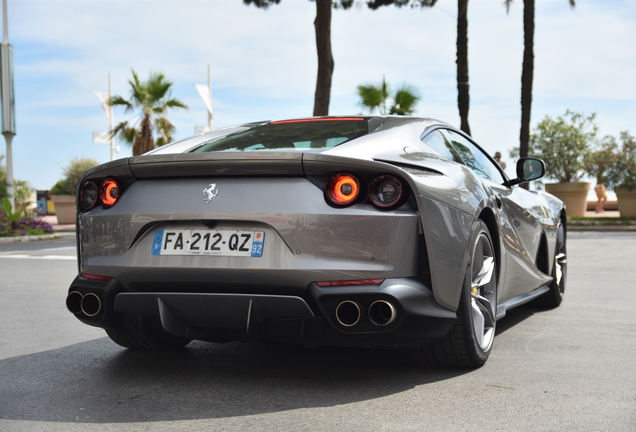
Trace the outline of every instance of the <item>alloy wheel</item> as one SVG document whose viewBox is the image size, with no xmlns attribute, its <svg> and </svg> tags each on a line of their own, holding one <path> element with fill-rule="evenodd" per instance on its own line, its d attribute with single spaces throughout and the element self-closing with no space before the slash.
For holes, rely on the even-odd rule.
<svg viewBox="0 0 636 432">
<path fill-rule="evenodd" d="M 471 268 L 471 310 L 473 330 L 477 343 L 482 351 L 488 351 L 492 344 L 495 334 L 496 310 L 496 264 L 492 245 L 487 235 L 482 232 L 479 236 L 475 246 Z"/>
</svg>

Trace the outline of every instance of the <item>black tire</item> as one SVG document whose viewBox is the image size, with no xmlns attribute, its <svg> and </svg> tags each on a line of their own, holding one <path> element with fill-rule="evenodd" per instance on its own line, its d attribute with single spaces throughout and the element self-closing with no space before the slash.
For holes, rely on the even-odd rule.
<svg viewBox="0 0 636 432">
<path fill-rule="evenodd" d="M 181 349 L 192 341 L 188 339 L 170 340 L 170 341 L 144 336 L 139 336 L 128 333 L 116 333 L 110 330 L 106 330 L 107 335 L 116 343 L 121 346 L 126 348 L 140 350 L 156 350 L 160 351 Z"/>
<path fill-rule="evenodd" d="M 420 348 L 419 359 L 433 366 L 449 366 L 469 368 L 476 368 L 484 365 L 490 354 L 494 338 L 496 321 L 497 297 L 497 262 L 491 237 L 488 228 L 482 220 L 478 225 L 473 234 L 470 252 L 470 259 L 465 274 L 464 282 L 457 311 L 457 319 L 449 334 L 439 341 L 432 341 L 426 346 Z"/>
<path fill-rule="evenodd" d="M 567 281 L 567 267 L 566 228 L 560 221 L 557 228 L 557 235 L 552 273 L 553 280 L 549 287 L 549 291 L 537 299 L 540 305 L 550 309 L 558 307 L 562 303 L 565 292 Z"/>
</svg>

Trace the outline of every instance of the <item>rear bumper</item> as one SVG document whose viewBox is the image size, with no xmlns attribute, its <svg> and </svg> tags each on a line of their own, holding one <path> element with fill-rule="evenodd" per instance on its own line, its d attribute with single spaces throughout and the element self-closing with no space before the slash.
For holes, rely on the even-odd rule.
<svg viewBox="0 0 636 432">
<path fill-rule="evenodd" d="M 455 313 L 437 305 L 430 289 L 414 278 L 397 278 L 385 280 L 382 284 L 344 287 L 319 287 L 312 282 L 301 295 L 280 295 L 186 292 L 129 292 L 115 279 L 105 282 L 91 280 L 78 276 L 68 291 L 94 300 L 93 294 L 99 298 L 100 309 L 91 317 L 81 310 L 74 315 L 84 323 L 114 331 L 134 333 L 185 337 L 189 339 L 214 341 L 233 340 L 263 340 L 298 343 L 313 347 L 328 345 L 384 347 L 398 347 L 417 346 L 446 335 L 456 319 Z M 359 320 L 343 323 L 337 315 L 338 306 L 343 303 L 354 305 L 353 310 L 359 311 Z M 392 318 L 381 322 L 373 317 L 374 306 L 380 303 L 391 306 Z"/>
</svg>

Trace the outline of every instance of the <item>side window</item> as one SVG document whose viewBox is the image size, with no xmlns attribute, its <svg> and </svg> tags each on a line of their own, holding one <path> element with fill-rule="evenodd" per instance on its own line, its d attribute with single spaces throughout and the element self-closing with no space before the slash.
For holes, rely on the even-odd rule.
<svg viewBox="0 0 636 432">
<path fill-rule="evenodd" d="M 454 148 L 467 166 L 473 170 L 479 176 L 490 180 L 499 184 L 504 184 L 504 179 L 498 168 L 495 166 L 494 162 L 490 160 L 486 154 L 473 143 L 461 135 L 449 130 L 444 130 L 444 134 L 448 137 Z"/>
<path fill-rule="evenodd" d="M 427 135 L 422 139 L 423 143 L 429 146 L 435 151 L 441 155 L 449 160 L 464 164 L 463 162 L 459 157 L 448 140 L 437 130 L 435 130 Z"/>
</svg>

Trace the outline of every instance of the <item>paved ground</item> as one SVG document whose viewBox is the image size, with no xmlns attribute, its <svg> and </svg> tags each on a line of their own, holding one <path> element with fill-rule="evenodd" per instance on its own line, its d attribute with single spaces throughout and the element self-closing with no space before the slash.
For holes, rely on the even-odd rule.
<svg viewBox="0 0 636 432">
<path fill-rule="evenodd" d="M 316 350 L 254 343 L 225 345 L 194 343 L 183 351 L 165 354 L 131 352 L 117 347 L 98 329 L 81 324 L 65 310 L 64 299 L 68 285 L 77 272 L 72 238 L 37 243 L 0 245 L 0 431 L 175 430 L 271 431 L 326 430 L 353 431 L 480 430 L 495 431 L 636 431 L 636 271 L 636 233 L 571 233 L 569 240 L 569 279 L 566 299 L 561 307 L 550 312 L 526 306 L 518 309 L 499 322 L 493 353 L 485 367 L 473 371 L 423 368 L 414 363 L 408 351 L 385 351 L 330 349 Z"/>
</svg>

